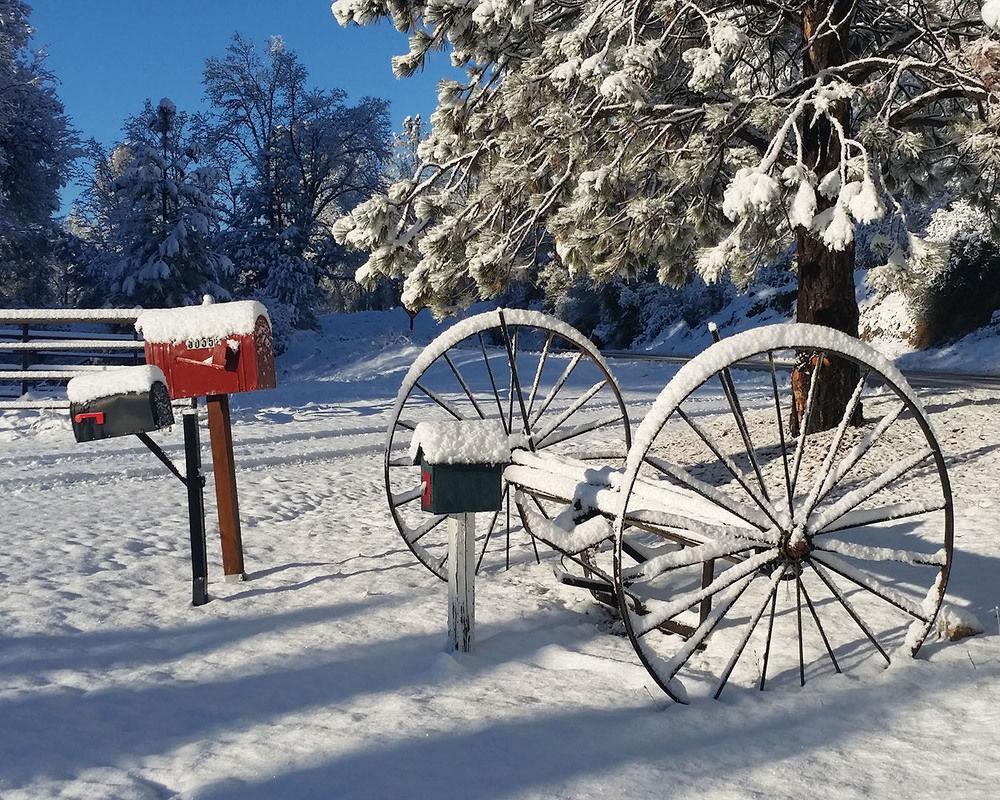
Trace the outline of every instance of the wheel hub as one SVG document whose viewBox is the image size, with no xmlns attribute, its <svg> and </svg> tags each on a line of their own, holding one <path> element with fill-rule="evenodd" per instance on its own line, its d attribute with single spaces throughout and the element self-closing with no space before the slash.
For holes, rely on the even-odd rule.
<svg viewBox="0 0 1000 800">
<path fill-rule="evenodd" d="M 790 530 L 781 532 L 780 549 L 785 558 L 792 562 L 800 562 L 807 557 L 813 548 L 810 539 L 806 533 L 803 525 L 799 524 Z"/>
</svg>

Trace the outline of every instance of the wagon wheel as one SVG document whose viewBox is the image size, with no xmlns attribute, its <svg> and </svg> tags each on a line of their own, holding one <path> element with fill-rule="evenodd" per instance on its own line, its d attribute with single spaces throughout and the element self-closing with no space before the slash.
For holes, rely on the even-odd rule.
<svg viewBox="0 0 1000 800">
<path fill-rule="evenodd" d="M 952 556 L 953 518 L 951 491 L 943 457 L 924 409 L 899 371 L 875 350 L 845 335 L 816 325 L 776 325 L 740 334 L 715 345 L 683 367 L 663 391 L 638 430 L 623 476 L 624 499 L 616 524 L 615 583 L 625 628 L 639 657 L 659 686 L 673 699 L 686 703 L 689 692 L 718 697 L 729 681 L 764 688 L 769 679 L 804 684 L 808 675 L 847 671 L 862 672 L 889 663 L 893 651 L 914 656 L 932 628 L 946 589 Z M 785 366 L 805 362 L 809 367 L 800 429 L 805 432 L 823 374 L 852 374 L 855 386 L 838 425 L 828 431 L 792 436 L 786 428 L 794 397 Z M 637 520 L 652 521 L 687 545 L 676 553 L 634 567 L 623 553 L 623 533 Z M 661 635 L 665 622 L 685 622 L 695 629 L 689 637 Z"/>
<path fill-rule="evenodd" d="M 404 541 L 417 558 L 440 579 L 446 579 L 447 533 L 446 516 L 425 514 L 420 509 L 421 484 L 420 469 L 412 465 L 408 447 L 416 425 L 423 421 L 461 419 L 496 421 L 510 437 L 512 448 L 567 455 L 580 459 L 623 464 L 631 439 L 626 407 L 617 384 L 601 354 L 579 331 L 541 312 L 501 309 L 480 314 L 458 323 L 429 344 L 407 372 L 394 405 L 386 445 L 384 478 L 391 515 Z M 509 566 L 519 559 L 539 559 L 537 543 L 522 527 L 510 485 L 505 480 L 501 512 L 477 515 L 477 570 Z M 558 505 L 542 493 L 528 493 L 532 503 L 550 513 L 558 513 Z"/>
</svg>

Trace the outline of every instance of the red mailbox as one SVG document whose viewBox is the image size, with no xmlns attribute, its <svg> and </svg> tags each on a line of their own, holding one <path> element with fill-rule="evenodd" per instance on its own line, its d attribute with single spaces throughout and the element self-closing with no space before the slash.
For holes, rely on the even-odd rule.
<svg viewBox="0 0 1000 800">
<path fill-rule="evenodd" d="M 146 362 L 160 368 L 164 373 L 172 399 L 229 394 L 276 387 L 276 378 L 270 321 L 265 307 L 258 302 L 242 301 L 171 309 L 156 309 L 144 311 L 136 321 L 136 329 L 144 335 Z"/>
</svg>

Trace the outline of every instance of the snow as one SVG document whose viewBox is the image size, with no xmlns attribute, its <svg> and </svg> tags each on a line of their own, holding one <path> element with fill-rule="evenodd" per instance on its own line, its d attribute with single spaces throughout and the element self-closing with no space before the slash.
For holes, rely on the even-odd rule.
<svg viewBox="0 0 1000 800">
<path fill-rule="evenodd" d="M 507 437 L 498 421 L 480 420 L 453 420 L 436 422 L 419 422 L 413 434 L 410 446 L 410 457 L 413 463 L 442 464 L 480 464 L 497 465 L 509 463 L 511 452 Z"/>
<path fill-rule="evenodd" d="M 163 373 L 159 367 L 147 365 L 115 368 L 74 377 L 69 382 L 67 388 L 68 399 L 72 403 L 85 403 L 102 398 L 121 394 L 148 393 L 156 382 L 166 386 L 166 381 Z"/>
<path fill-rule="evenodd" d="M 0 313 L 0 321 L 4 324 L 18 324 L 34 322 L 43 323 L 48 321 L 57 322 L 72 321 L 117 322 L 132 323 L 142 311 L 141 309 L 2 309 Z"/>
<path fill-rule="evenodd" d="M 281 389 L 233 398 L 234 434 L 249 582 L 229 585 L 222 580 L 211 477 L 207 489 L 211 603 L 191 609 L 185 490 L 135 441 L 110 441 L 84 452 L 74 447 L 64 413 L 0 417 L 0 509 L 17 545 L 0 549 L 0 720 L 0 794 L 5 800 L 138 798 L 187 800 L 439 797 L 604 800 L 609 797 L 678 798 L 809 798 L 822 785 L 844 800 L 878 797 L 991 797 L 1000 777 L 1000 636 L 995 625 L 1000 434 L 995 420 L 1000 391 L 921 390 L 949 457 L 956 509 L 956 551 L 948 589 L 948 602 L 989 621 L 986 634 L 959 642 L 928 642 L 915 660 L 895 658 L 889 671 L 856 629 L 837 652 L 862 661 L 860 675 L 811 674 L 801 690 L 796 672 L 769 676 L 766 692 L 731 682 L 719 702 L 698 699 L 684 708 L 666 702 L 625 638 L 607 634 L 614 621 L 587 593 L 553 581 L 554 556 L 543 552 L 538 566 L 526 541 L 516 541 L 510 573 L 492 567 L 477 579 L 477 642 L 470 655 L 446 655 L 446 587 L 413 559 L 391 524 L 382 485 L 383 440 L 396 390 L 411 361 L 438 328 L 423 313 L 411 338 L 405 313 L 324 316 L 321 331 L 298 333 L 279 363 Z M 632 416 L 639 420 L 677 368 L 671 365 L 614 361 Z M 183 459 L 180 435 L 156 435 L 172 457 Z M 759 664 L 762 649 L 752 641 L 742 659 Z M 804 614 L 806 644 L 818 644 L 818 635 Z"/>
<path fill-rule="evenodd" d="M 266 308 L 261 303 L 254 301 L 240 301 L 225 303 L 210 303 L 182 308 L 145 310 L 139 316 L 135 324 L 136 330 L 143 335 L 146 341 L 156 343 L 174 343 L 203 338 L 218 339 L 229 336 L 253 334 L 259 316 L 269 320 Z"/>
<path fill-rule="evenodd" d="M 986 26 L 994 31 L 1000 31 L 1000 0 L 986 0 L 982 7 L 982 18 Z"/>
</svg>

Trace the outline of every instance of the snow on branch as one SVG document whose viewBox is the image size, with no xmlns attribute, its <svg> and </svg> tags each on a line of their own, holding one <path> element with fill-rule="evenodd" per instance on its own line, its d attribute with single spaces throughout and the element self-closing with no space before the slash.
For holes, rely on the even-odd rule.
<svg viewBox="0 0 1000 800">
<path fill-rule="evenodd" d="M 332 9 L 340 24 L 371 24 L 388 17 L 408 37 L 408 51 L 393 62 L 398 74 L 412 74 L 432 50 L 444 48 L 468 80 L 442 82 L 430 136 L 420 145 L 417 170 L 336 224 L 337 240 L 370 254 L 358 278 L 405 277 L 404 301 L 440 312 L 501 292 L 510 280 L 545 262 L 601 280 L 655 269 L 662 281 L 681 281 L 692 263 L 709 279 L 726 270 L 746 278 L 758 263 L 787 247 L 796 231 L 804 230 L 834 251 L 850 247 L 858 227 L 892 216 L 905 227 L 902 198 L 967 181 L 979 203 L 1000 172 L 1000 160 L 988 137 L 1000 124 L 992 88 L 1000 83 L 1000 4 L 868 1 L 863 8 L 832 0 L 801 3 L 704 0 L 580 0 L 481 0 L 459 5 L 449 0 L 337 0 Z"/>
</svg>

